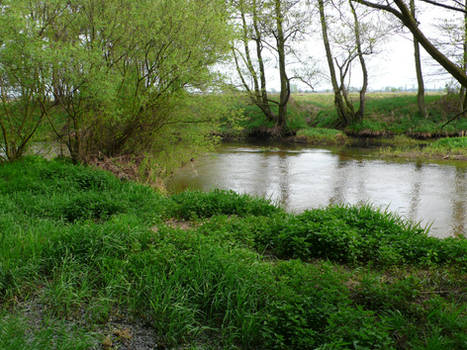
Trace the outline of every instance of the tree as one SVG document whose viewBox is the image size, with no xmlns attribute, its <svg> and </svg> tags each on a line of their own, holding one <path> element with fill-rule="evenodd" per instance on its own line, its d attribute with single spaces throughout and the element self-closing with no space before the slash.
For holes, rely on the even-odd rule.
<svg viewBox="0 0 467 350">
<path fill-rule="evenodd" d="M 424 97 L 425 93 L 423 76 L 421 64 L 420 49 L 419 44 L 415 36 L 413 38 L 415 64 L 417 80 L 418 87 L 417 98 L 417 102 L 420 115 L 425 118 L 427 117 L 427 112 L 425 104 L 425 99 Z M 415 0 L 410 0 L 410 8 L 411 14 L 415 20 L 416 18 L 416 13 Z"/>
<path fill-rule="evenodd" d="M 447 20 L 443 21 L 439 26 L 441 33 L 440 38 L 436 40 L 436 45 L 442 49 L 450 59 L 457 63 L 463 70 L 463 71 L 467 73 L 467 12 L 459 12 L 456 16 L 452 16 Z M 459 90 L 459 101 L 460 111 L 463 111 L 467 106 L 467 99 L 466 88 L 461 86 Z M 467 0 L 464 3 L 464 8 L 467 8 Z"/>
<path fill-rule="evenodd" d="M 47 77 L 48 72 L 44 64 L 41 49 L 44 44 L 44 32 L 49 24 L 38 12 L 34 11 L 29 12 L 29 16 L 23 16 L 21 9 L 26 5 L 25 1 L 18 0 L 14 2 L 10 1 L 3 1 L 0 16 L 0 97 L 1 101 L 0 120 L 0 134 L 1 138 L 0 145 L 3 155 L 0 152 L 0 159 L 14 160 L 19 158 L 25 153 L 30 142 L 43 120 L 50 106 L 43 82 Z"/>
<path fill-rule="evenodd" d="M 431 40 L 426 37 L 419 27 L 418 23 L 412 14 L 406 3 L 402 0 L 393 0 L 391 3 L 379 1 L 379 2 L 364 0 L 351 0 L 360 3 L 369 7 L 385 11 L 395 16 L 410 30 L 414 37 L 424 48 L 428 53 L 434 59 L 456 79 L 462 87 L 467 88 L 467 73 L 451 59 L 450 59 L 437 48 Z M 448 5 L 429 0 L 421 0 L 423 1 L 438 6 L 446 8 L 452 11 L 465 13 L 466 10 L 464 6 L 460 7 Z M 455 3 L 458 4 L 457 0 Z"/>
<path fill-rule="evenodd" d="M 38 128 L 46 120 L 59 141 L 65 144 L 74 162 L 89 162 L 98 158 L 115 157 L 131 155 L 161 169 L 161 162 L 165 160 L 183 162 L 183 156 L 191 158 L 195 150 L 211 145 L 216 139 L 212 132 L 227 109 L 218 102 L 224 99 L 216 95 L 208 99 L 206 92 L 216 92 L 219 75 L 213 68 L 218 62 L 228 59 L 232 32 L 224 0 L 203 1 L 181 0 L 6 0 L 1 2 L 0 22 L 0 89 L 2 101 L 0 116 L 0 146 L 9 160 L 20 156 Z M 180 147 L 190 147 L 190 152 L 180 152 Z"/>
<path fill-rule="evenodd" d="M 239 0 L 232 3 L 239 16 L 239 33 L 237 42 L 232 47 L 233 56 L 237 72 L 243 87 L 254 104 L 259 107 L 266 117 L 274 126 L 271 132 L 274 136 L 281 136 L 286 132 L 287 108 L 291 92 L 291 80 L 296 77 L 290 77 L 287 71 L 287 57 L 291 50 L 290 45 L 303 31 L 305 26 L 309 19 L 305 16 L 300 16 L 302 4 L 300 0 Z M 274 100 L 268 95 L 265 68 L 266 49 L 270 51 L 277 61 L 280 85 L 279 101 Z M 254 56 L 251 51 L 250 42 L 255 50 Z"/>
<path fill-rule="evenodd" d="M 365 14 L 358 15 L 354 4 L 350 1 L 347 2 L 348 10 L 344 9 L 345 2 L 333 3 L 339 12 L 339 28 L 335 28 L 330 35 L 329 24 L 329 18 L 326 13 L 325 0 L 318 0 L 318 5 L 320 17 L 322 36 L 333 89 L 335 106 L 339 117 L 340 123 L 344 126 L 362 120 L 365 110 L 365 98 L 368 85 L 368 72 L 365 60 L 365 56 L 373 54 L 376 42 L 384 37 L 384 30 L 376 30 L 376 27 L 364 22 Z M 356 111 L 350 96 L 347 84 L 353 64 L 357 58 L 361 68 L 363 81 L 362 86 L 359 92 L 359 106 Z M 350 13 L 350 19 L 345 12 Z"/>
</svg>

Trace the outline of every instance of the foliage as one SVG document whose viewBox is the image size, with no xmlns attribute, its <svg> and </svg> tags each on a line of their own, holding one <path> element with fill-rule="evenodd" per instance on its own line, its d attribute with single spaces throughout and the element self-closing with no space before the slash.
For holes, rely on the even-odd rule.
<svg viewBox="0 0 467 350">
<path fill-rule="evenodd" d="M 277 214 L 269 218 L 252 216 L 242 219 L 231 219 L 226 222 L 221 216 L 197 229 L 206 234 L 218 235 L 223 239 L 229 239 L 229 234 L 236 241 L 261 253 L 265 252 L 281 259 L 301 259 L 305 261 L 316 259 L 328 259 L 332 261 L 350 264 L 361 264 L 370 263 L 382 266 L 402 265 L 406 264 L 424 266 L 443 264 L 457 264 L 467 268 L 465 257 L 467 250 L 467 240 L 454 238 L 441 240 L 427 236 L 424 229 L 405 221 L 391 213 L 376 210 L 369 206 L 355 207 L 337 207 L 307 211 L 299 215 L 291 215 Z"/>
<path fill-rule="evenodd" d="M 440 149 L 448 151 L 454 151 L 460 149 L 467 149 L 467 137 L 457 137 L 453 138 L 443 138 L 436 141 L 430 145 L 430 148 L 436 149 Z"/>
<path fill-rule="evenodd" d="M 443 138 L 430 142 L 423 142 L 412 140 L 410 141 L 398 139 L 394 147 L 381 148 L 380 152 L 382 155 L 389 156 L 417 158 L 451 159 L 467 159 L 467 148 L 466 137 L 451 137 L 449 138 Z"/>
<path fill-rule="evenodd" d="M 248 195 L 240 195 L 232 191 L 217 190 L 207 193 L 198 191 L 194 192 L 187 191 L 179 194 L 173 195 L 171 198 L 176 204 L 175 212 L 176 216 L 186 219 L 199 218 L 205 218 L 220 214 L 244 216 L 248 215 L 261 216 L 268 216 L 281 210 L 274 206 L 269 201 L 259 198 L 254 198 Z"/>
<path fill-rule="evenodd" d="M 0 42 L 1 46 L 0 55 L 0 159 L 13 160 L 20 158 L 27 150 L 29 144 L 44 118 L 47 108 L 47 94 L 40 79 L 48 79 L 49 73 L 44 66 L 44 54 L 41 50 L 41 26 L 44 25 L 40 18 L 33 16 L 29 19 L 22 17 L 20 8 L 24 5 L 24 1 L 18 1 L 15 7 L 11 7 L 2 2 L 2 11 L 0 15 Z"/>
<path fill-rule="evenodd" d="M 73 161 L 89 162 L 96 158 L 112 157 L 130 154 L 147 158 L 144 165 L 153 167 L 154 172 L 169 171 L 182 162 L 180 150 L 191 146 L 195 153 L 208 149 L 217 140 L 212 135 L 221 117 L 228 117 L 226 106 L 206 94 L 222 90 L 213 66 L 226 58 L 231 31 L 224 2 L 215 0 L 209 3 L 186 1 L 127 1 L 77 0 L 70 4 L 68 0 L 40 1 L 2 1 L 2 39 L 6 43 L 0 54 L 0 68 L 4 109 L 10 109 L 1 120 L 7 158 L 18 158 L 23 152 L 23 141 L 29 141 L 41 122 L 46 118 L 56 138 L 67 146 Z"/>
</svg>

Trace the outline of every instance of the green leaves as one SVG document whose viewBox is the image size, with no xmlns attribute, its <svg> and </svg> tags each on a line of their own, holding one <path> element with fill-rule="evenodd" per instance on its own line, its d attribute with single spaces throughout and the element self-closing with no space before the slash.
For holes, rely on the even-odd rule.
<svg viewBox="0 0 467 350">
<path fill-rule="evenodd" d="M 194 93 L 212 89 L 217 76 L 211 67 L 225 58 L 231 33 L 224 2 L 220 0 L 207 2 L 184 0 L 137 0 L 91 0 L 15 1 L 9 0 L 4 2 L 0 19 L 0 36 L 2 43 L 0 54 L 0 82 L 3 110 L 0 116 L 0 131 L 6 155 L 9 159 L 18 158 L 24 153 L 25 145 L 46 116 L 57 139 L 66 144 L 74 161 L 86 161 L 100 154 L 111 156 L 132 153 L 155 155 L 173 142 L 174 134 L 180 133 L 180 124 L 188 131 L 179 136 L 189 141 L 195 133 L 199 139 L 211 140 L 207 131 L 192 126 L 199 123 L 212 123 L 214 127 L 221 115 L 191 110 L 185 102 Z"/>
</svg>

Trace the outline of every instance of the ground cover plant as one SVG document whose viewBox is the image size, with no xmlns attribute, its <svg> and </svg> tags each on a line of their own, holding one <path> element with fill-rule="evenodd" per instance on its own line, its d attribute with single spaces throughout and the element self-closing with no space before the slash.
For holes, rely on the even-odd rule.
<svg viewBox="0 0 467 350">
<path fill-rule="evenodd" d="M 5 349 L 101 349 L 135 348 L 157 344 L 158 348 L 325 349 L 464 349 L 467 343 L 467 253 L 467 240 L 459 238 L 441 240 L 428 237 L 424 230 L 389 213 L 369 207 L 336 207 L 307 211 L 298 215 L 289 214 L 264 200 L 224 191 L 183 193 L 166 197 L 147 187 L 115 177 L 105 172 L 59 160 L 47 161 L 37 157 L 0 165 L 0 348 Z"/>
</svg>

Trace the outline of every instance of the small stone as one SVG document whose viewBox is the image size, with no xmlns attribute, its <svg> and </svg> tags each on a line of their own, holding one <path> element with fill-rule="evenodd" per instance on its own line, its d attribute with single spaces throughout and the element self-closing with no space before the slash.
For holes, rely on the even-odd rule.
<svg viewBox="0 0 467 350">
<path fill-rule="evenodd" d="M 130 330 L 127 328 L 123 328 L 125 329 L 118 329 L 114 330 L 114 334 L 121 339 L 128 340 L 129 340 L 132 338 L 132 334 Z"/>
<path fill-rule="evenodd" d="M 113 343 L 110 336 L 108 335 L 107 335 L 102 342 L 103 347 L 106 349 L 111 349 L 113 344 Z"/>
</svg>

